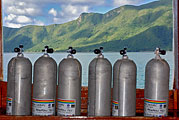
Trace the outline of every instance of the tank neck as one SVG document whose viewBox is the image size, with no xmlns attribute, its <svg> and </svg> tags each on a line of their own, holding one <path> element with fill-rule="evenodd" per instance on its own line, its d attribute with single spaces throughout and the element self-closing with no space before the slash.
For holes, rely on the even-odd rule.
<svg viewBox="0 0 179 120">
<path fill-rule="evenodd" d="M 160 55 L 158 54 L 156 54 L 155 59 L 162 59 Z"/>
<path fill-rule="evenodd" d="M 127 55 L 123 55 L 122 59 L 128 59 L 128 56 Z"/>
<path fill-rule="evenodd" d="M 44 57 L 49 57 L 49 54 L 48 53 L 44 53 L 43 56 Z"/>
<path fill-rule="evenodd" d="M 104 58 L 104 55 L 103 54 L 99 54 L 98 56 L 97 54 L 97 58 Z"/>
<path fill-rule="evenodd" d="M 73 58 L 75 57 L 71 54 L 68 54 L 67 58 Z"/>
<path fill-rule="evenodd" d="M 24 54 L 21 52 L 17 54 L 17 57 L 24 57 Z"/>
</svg>

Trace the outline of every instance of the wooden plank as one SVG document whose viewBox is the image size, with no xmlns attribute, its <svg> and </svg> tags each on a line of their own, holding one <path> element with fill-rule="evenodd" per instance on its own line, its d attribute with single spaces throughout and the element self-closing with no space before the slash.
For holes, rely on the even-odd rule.
<svg viewBox="0 0 179 120">
<path fill-rule="evenodd" d="M 2 52 L 3 48 L 3 46 L 2 42 L 3 44 L 2 39 L 2 7 L 0 9 L 0 81 L 4 80 L 3 79 L 3 50 Z M 1 0 L 0 1 L 0 6 L 2 6 L 2 3 Z"/>
<path fill-rule="evenodd" d="M 178 71 L 179 65 L 179 44 L 177 43 L 179 43 L 178 39 L 179 41 L 178 30 L 178 11 L 179 13 L 178 6 L 178 0 L 173 0 L 173 6 L 174 10 L 173 8 L 174 12 L 173 11 L 174 15 L 174 26 L 173 24 L 174 28 L 173 26 L 174 30 L 173 28 L 174 32 L 174 37 L 173 35 L 174 39 L 174 51 L 175 59 L 175 63 L 174 70 L 175 68 L 174 77 L 174 88 L 176 91 L 174 92 L 177 92 L 173 95 L 175 95 L 174 99 L 175 97 L 175 102 L 174 100 L 175 104 L 174 102 L 175 108 L 173 109 L 179 109 L 179 69 Z"/>
<path fill-rule="evenodd" d="M 87 119 L 85 120 L 94 119 L 109 120 L 109 119 L 118 120 L 122 119 L 123 120 L 146 120 L 144 119 L 150 120 L 154 120 L 152 119 L 159 120 L 177 120 L 177 117 L 158 117 L 160 118 L 152 117 L 144 117 L 140 116 L 136 117 L 92 117 L 82 116 L 68 117 L 52 116 L 47 116 L 49 117 L 45 116 L 10 116 L 0 115 L 0 117 L 2 120 L 6 119 L 7 120 L 15 120 L 13 119 L 18 120 L 61 120 L 72 119 L 76 120 L 74 119 Z"/>
</svg>

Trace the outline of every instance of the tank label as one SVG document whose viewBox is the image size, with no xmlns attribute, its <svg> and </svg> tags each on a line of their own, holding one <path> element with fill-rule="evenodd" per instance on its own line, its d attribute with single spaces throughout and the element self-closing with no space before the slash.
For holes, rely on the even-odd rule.
<svg viewBox="0 0 179 120">
<path fill-rule="evenodd" d="M 39 115 L 46 116 L 55 115 L 55 100 L 53 99 L 32 99 L 32 114 L 35 115 Z"/>
<path fill-rule="evenodd" d="M 8 115 L 12 115 L 12 98 L 8 97 L 7 97 L 7 101 L 6 110 L 6 114 Z"/>
<path fill-rule="evenodd" d="M 118 111 L 119 105 L 118 101 L 114 101 L 113 99 L 112 104 L 112 116 L 118 116 Z"/>
<path fill-rule="evenodd" d="M 62 116 L 74 116 L 75 115 L 76 101 L 77 100 L 71 99 L 60 99 L 60 98 L 56 101 L 58 101 L 58 106 L 57 115 Z"/>
<path fill-rule="evenodd" d="M 167 101 L 165 100 L 159 100 L 145 99 L 144 102 L 144 114 L 145 116 L 158 117 L 167 116 Z"/>
</svg>

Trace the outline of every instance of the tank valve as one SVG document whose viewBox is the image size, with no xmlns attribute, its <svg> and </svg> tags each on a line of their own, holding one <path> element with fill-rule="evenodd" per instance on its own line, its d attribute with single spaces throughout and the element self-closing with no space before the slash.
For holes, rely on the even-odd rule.
<svg viewBox="0 0 179 120">
<path fill-rule="evenodd" d="M 158 54 L 162 55 L 166 55 L 166 51 L 164 50 L 159 49 L 161 48 L 156 48 L 155 53 L 156 55 L 160 55 Z"/>
<path fill-rule="evenodd" d="M 73 54 L 76 54 L 76 50 L 74 49 L 72 49 L 74 48 L 70 46 L 67 51 L 68 54 L 69 52 L 68 57 L 73 57 Z"/>
<path fill-rule="evenodd" d="M 120 50 L 120 54 L 123 55 L 123 59 L 127 59 L 128 58 L 127 53 L 127 48 L 122 49 L 124 50 Z"/>
<path fill-rule="evenodd" d="M 102 54 L 103 52 L 103 47 L 98 48 L 100 49 L 95 49 L 94 52 L 96 54 Z"/>
<path fill-rule="evenodd" d="M 21 44 L 18 46 L 20 47 L 14 48 L 14 52 L 18 53 L 17 57 L 18 56 L 23 56 L 23 52 L 22 54 L 23 50 L 23 45 Z"/>
<path fill-rule="evenodd" d="M 54 52 L 53 48 L 49 48 L 49 46 L 45 46 L 44 48 L 45 49 L 41 51 L 45 53 L 43 54 L 52 53 Z"/>
<path fill-rule="evenodd" d="M 127 54 L 127 48 L 122 49 L 124 50 L 120 50 L 120 54 L 124 56 L 125 55 Z"/>
<path fill-rule="evenodd" d="M 159 49 L 161 48 L 156 48 L 155 53 L 156 54 L 155 58 L 157 59 L 161 59 L 160 55 L 166 55 L 166 51 L 164 50 Z"/>
</svg>

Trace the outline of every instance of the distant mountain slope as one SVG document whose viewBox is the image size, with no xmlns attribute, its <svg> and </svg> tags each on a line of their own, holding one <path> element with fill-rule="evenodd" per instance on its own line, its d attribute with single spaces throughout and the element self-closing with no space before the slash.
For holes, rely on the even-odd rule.
<svg viewBox="0 0 179 120">
<path fill-rule="evenodd" d="M 41 51 L 46 44 L 52 47 L 57 51 L 62 51 L 66 50 L 68 46 L 76 47 L 78 51 L 90 51 L 99 46 L 105 46 L 104 51 L 117 51 L 124 47 L 128 47 L 128 51 L 149 51 L 154 50 L 157 46 L 167 50 L 172 50 L 172 40 L 173 34 L 172 27 L 173 23 L 172 6 L 172 0 L 160 0 L 143 5 L 139 6 L 126 5 L 112 10 L 104 14 L 94 13 L 82 13 L 77 20 L 72 21 L 64 24 L 55 24 L 47 26 L 26 26 L 18 29 L 13 28 L 3 27 L 4 51 L 8 52 L 12 51 L 14 47 L 18 46 L 20 44 L 24 44 L 26 51 L 32 52 Z"/>
</svg>

